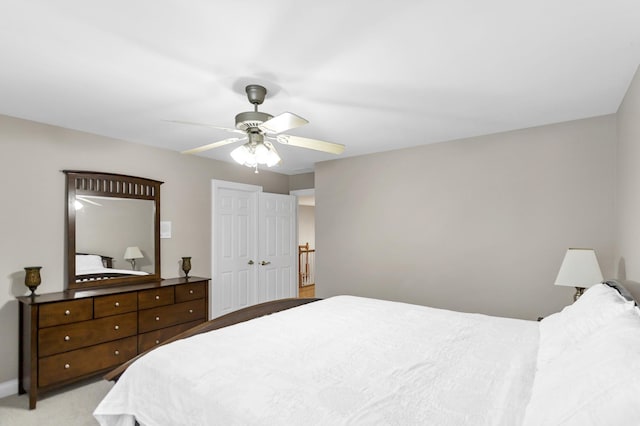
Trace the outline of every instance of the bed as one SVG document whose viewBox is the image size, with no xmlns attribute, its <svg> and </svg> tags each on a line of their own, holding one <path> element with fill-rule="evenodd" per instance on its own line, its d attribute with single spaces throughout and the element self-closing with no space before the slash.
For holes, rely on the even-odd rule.
<svg viewBox="0 0 640 426">
<path fill-rule="evenodd" d="M 148 275 L 148 272 L 129 270 L 113 269 L 113 258 L 106 256 L 94 254 L 80 253 L 76 253 L 75 261 L 76 269 L 76 282 L 80 282 L 100 280 L 117 277 L 136 275 Z"/>
<path fill-rule="evenodd" d="M 95 410 L 94 416 L 102 426 L 147 425 L 510 425 L 640 425 L 640 315 L 636 304 L 608 285 L 600 284 L 589 288 L 577 302 L 539 322 L 495 317 L 350 296 L 339 296 L 309 303 L 266 316 L 182 338 L 152 350 L 110 376 L 120 378 Z"/>
</svg>

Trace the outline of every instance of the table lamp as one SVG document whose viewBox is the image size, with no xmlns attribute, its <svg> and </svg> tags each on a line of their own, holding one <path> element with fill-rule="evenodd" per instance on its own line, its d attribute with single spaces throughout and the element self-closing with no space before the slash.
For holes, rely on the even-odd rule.
<svg viewBox="0 0 640 426">
<path fill-rule="evenodd" d="M 596 256 L 595 250 L 590 248 L 569 248 L 566 253 L 554 284 L 562 286 L 571 286 L 576 288 L 576 292 L 574 296 L 574 301 L 578 299 L 583 293 L 585 289 L 599 283 L 603 283 L 603 277 Z"/>
<path fill-rule="evenodd" d="M 135 270 L 136 263 L 136 259 L 139 259 L 144 257 L 140 250 L 137 246 L 133 246 L 131 247 L 127 247 L 124 254 L 124 259 L 129 261 L 130 262 L 132 266 L 132 270 Z"/>
</svg>

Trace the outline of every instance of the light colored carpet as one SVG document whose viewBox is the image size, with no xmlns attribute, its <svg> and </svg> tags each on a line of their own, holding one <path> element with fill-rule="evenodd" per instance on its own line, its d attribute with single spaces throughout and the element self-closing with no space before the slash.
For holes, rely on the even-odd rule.
<svg viewBox="0 0 640 426">
<path fill-rule="evenodd" d="M 114 384 L 98 378 L 44 394 L 38 400 L 35 410 L 28 410 L 28 395 L 13 395 L 0 400 L 0 426 L 40 426 L 44 425 L 59 426 L 94 426 L 98 424 L 92 414 L 94 409 Z"/>
</svg>

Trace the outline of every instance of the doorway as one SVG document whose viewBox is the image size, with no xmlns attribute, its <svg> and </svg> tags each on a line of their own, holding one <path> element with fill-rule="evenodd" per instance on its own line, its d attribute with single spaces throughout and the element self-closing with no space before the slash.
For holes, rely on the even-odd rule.
<svg viewBox="0 0 640 426">
<path fill-rule="evenodd" d="M 306 189 L 302 190 L 290 191 L 290 194 L 296 196 L 298 205 L 298 214 L 297 218 L 298 226 L 298 292 L 300 298 L 315 297 L 316 292 L 315 271 L 315 189 Z"/>
</svg>

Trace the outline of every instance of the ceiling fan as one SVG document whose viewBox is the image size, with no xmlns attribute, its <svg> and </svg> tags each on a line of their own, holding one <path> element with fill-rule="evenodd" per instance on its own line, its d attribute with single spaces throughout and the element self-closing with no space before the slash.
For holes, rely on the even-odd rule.
<svg viewBox="0 0 640 426">
<path fill-rule="evenodd" d="M 245 89 L 249 102 L 254 105 L 254 111 L 242 112 L 235 116 L 235 129 L 177 120 L 170 120 L 177 123 L 200 125 L 243 135 L 238 137 L 232 137 L 181 152 L 187 154 L 194 154 L 238 142 L 248 141 L 232 151 L 231 156 L 238 163 L 255 169 L 255 173 L 258 173 L 258 164 L 264 164 L 269 168 L 282 162 L 272 142 L 336 154 L 341 154 L 344 150 L 344 145 L 296 136 L 283 134 L 283 132 L 296 128 L 308 123 L 306 119 L 289 112 L 284 112 L 276 116 L 263 112 L 258 111 L 258 105 L 262 104 L 267 93 L 266 88 L 256 84 L 248 85 Z"/>
</svg>

